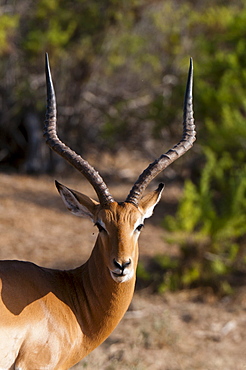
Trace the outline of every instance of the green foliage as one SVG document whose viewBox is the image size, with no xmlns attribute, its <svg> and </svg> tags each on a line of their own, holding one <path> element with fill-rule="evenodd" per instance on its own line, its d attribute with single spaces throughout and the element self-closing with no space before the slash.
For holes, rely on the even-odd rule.
<svg viewBox="0 0 246 370">
<path fill-rule="evenodd" d="M 151 278 L 151 276 L 145 268 L 143 263 L 141 261 L 138 263 L 137 270 L 137 274 L 138 278 L 144 281 L 149 281 Z"/>
<path fill-rule="evenodd" d="M 46 101 L 45 97 L 44 58 L 45 52 L 49 53 L 52 70 L 58 96 L 59 106 L 59 122 L 61 133 L 66 131 L 66 136 L 72 147 L 80 152 L 85 151 L 88 147 L 88 137 L 92 131 L 94 136 L 90 141 L 97 140 L 98 148 L 101 140 L 98 133 L 96 117 L 101 117 L 102 113 L 94 112 L 92 108 L 86 104 L 82 91 L 85 87 L 86 82 L 90 80 L 95 63 L 100 59 L 104 43 L 105 36 L 117 30 L 121 24 L 134 23 L 135 13 L 139 6 L 139 1 L 101 0 L 90 0 L 67 1 L 63 0 L 24 0 L 20 2 L 10 2 L 0 5 L 0 115 L 1 136 L 0 149 L 4 165 L 21 168 L 31 152 L 29 145 L 37 149 L 36 143 L 32 146 L 29 141 L 34 139 L 32 127 L 26 125 L 26 116 L 32 111 L 40 121 L 40 132 L 44 115 Z M 114 130 L 106 129 L 105 137 L 111 142 Z M 45 145 L 41 141 L 41 133 L 39 146 Z M 84 111 L 87 107 L 89 114 Z M 69 114 L 63 113 L 70 110 Z M 95 123 L 93 128 L 91 122 Z"/>
<path fill-rule="evenodd" d="M 2 14 L 0 16 L 0 56 L 5 54 L 5 53 L 9 52 L 10 48 L 11 48 L 9 43 L 11 38 L 14 34 L 18 25 L 19 19 L 18 15 L 14 15 Z"/>
<path fill-rule="evenodd" d="M 172 231 L 181 245 L 181 258 L 178 270 L 179 280 L 178 286 L 192 286 L 196 284 L 208 284 L 225 293 L 231 290 L 228 277 L 236 271 L 245 272 L 245 259 L 243 263 L 241 258 L 245 253 L 246 227 L 246 116 L 246 61 L 244 55 L 244 51 L 246 47 L 245 34 L 246 6 L 239 7 L 235 6 L 219 6 L 208 8 L 204 13 L 194 12 L 191 18 L 190 26 L 197 30 L 201 31 L 196 39 L 196 45 L 202 57 L 197 56 L 195 71 L 196 80 L 195 91 L 196 117 L 198 113 L 198 126 L 202 117 L 204 126 L 200 130 L 199 140 L 204 155 L 203 164 L 200 170 L 200 180 L 194 182 L 187 180 L 184 188 L 184 192 L 175 217 L 166 217 L 164 225 L 168 230 Z M 173 270 L 174 276 L 178 272 Z"/>
<path fill-rule="evenodd" d="M 206 158 L 206 162 L 201 174 L 201 178 L 197 186 L 189 180 L 186 181 L 183 199 L 182 197 L 176 217 L 167 217 L 165 223 L 169 230 L 182 230 L 189 233 L 195 231 L 204 235 L 209 235 L 215 244 L 218 240 L 222 243 L 228 243 L 228 238 L 245 236 L 246 230 L 246 166 L 235 168 L 235 164 L 232 160 L 230 153 L 226 152 L 219 159 L 216 155 L 210 148 L 204 148 Z"/>
<path fill-rule="evenodd" d="M 23 40 L 23 45 L 24 49 L 33 55 L 50 49 L 55 54 L 64 54 L 66 48 L 70 49 L 76 46 L 81 50 L 73 51 L 78 55 L 85 57 L 90 55 L 98 48 L 100 39 L 104 36 L 103 31 L 114 21 L 116 21 L 119 5 L 118 1 L 103 0 L 99 6 L 98 1 L 86 1 L 80 0 L 75 3 L 70 1 L 58 0 L 46 1 L 48 0 L 41 0 L 35 5 L 30 13 L 27 22 L 26 33 Z"/>
<path fill-rule="evenodd" d="M 201 178 L 198 185 L 193 184 L 190 180 L 186 182 L 183 197 L 180 203 L 178 211 L 175 217 L 166 217 L 164 224 L 166 228 L 173 232 L 181 246 L 182 257 L 179 268 L 180 282 L 179 286 L 191 286 L 195 283 L 212 284 L 216 289 L 220 289 L 221 279 L 217 279 L 218 276 L 225 276 L 225 281 L 229 273 L 238 268 L 238 262 L 243 251 L 246 232 L 246 168 L 243 170 L 232 170 L 229 164 L 232 162 L 228 158 L 228 153 L 225 153 L 220 160 L 216 158 L 213 152 L 207 148 L 206 153 L 207 161 L 201 174 Z"/>
</svg>

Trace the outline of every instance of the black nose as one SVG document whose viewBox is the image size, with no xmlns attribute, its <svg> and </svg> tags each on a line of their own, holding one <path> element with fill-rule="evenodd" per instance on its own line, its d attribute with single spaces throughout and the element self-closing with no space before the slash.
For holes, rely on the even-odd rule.
<svg viewBox="0 0 246 370">
<path fill-rule="evenodd" d="M 119 269 L 123 272 L 125 268 L 131 264 L 131 259 L 128 260 L 130 261 L 120 263 L 114 259 L 113 262 L 115 266 L 115 267 Z"/>
</svg>

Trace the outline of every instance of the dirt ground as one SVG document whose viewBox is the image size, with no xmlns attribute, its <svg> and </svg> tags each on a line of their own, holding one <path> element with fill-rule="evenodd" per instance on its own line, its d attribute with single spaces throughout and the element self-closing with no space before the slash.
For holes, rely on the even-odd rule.
<svg viewBox="0 0 246 370">
<path fill-rule="evenodd" d="M 147 289 L 136 291 L 131 306 L 120 324 L 106 341 L 73 369 L 83 369 L 122 370 L 130 369 L 143 370 L 147 369 L 158 370 L 246 370 L 246 289 L 242 288 L 232 296 L 219 300 L 211 294 L 204 295 L 198 290 L 161 295 L 150 295 Z M 65 268 L 72 268 L 81 264 L 88 258 L 97 234 L 95 227 L 87 220 L 74 217 L 66 211 L 56 191 L 52 177 L 32 177 L 17 175 L 0 174 L 0 259 L 29 260 L 46 267 Z M 159 225 L 160 220 L 166 213 L 165 202 L 170 203 L 173 189 L 166 189 L 162 201 L 156 211 L 156 216 L 147 222 L 140 238 L 140 259 L 159 253 L 170 253 L 170 247 L 165 243 L 164 232 Z M 84 180 L 76 178 L 63 179 L 58 177 L 58 181 L 94 197 L 94 192 Z M 110 189 L 117 200 L 127 195 L 130 186 L 122 185 L 111 186 Z"/>
</svg>

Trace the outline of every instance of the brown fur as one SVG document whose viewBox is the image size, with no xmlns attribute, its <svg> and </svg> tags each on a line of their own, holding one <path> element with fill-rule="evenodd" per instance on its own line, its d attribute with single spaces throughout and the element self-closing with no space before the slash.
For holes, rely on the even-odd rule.
<svg viewBox="0 0 246 370">
<path fill-rule="evenodd" d="M 0 368 L 29 370 L 40 369 L 67 369 L 78 362 L 107 338 L 122 318 L 131 301 L 135 284 L 135 275 L 138 258 L 138 237 L 139 233 L 136 227 L 143 222 L 160 198 L 160 191 L 152 192 L 140 201 L 138 209 L 135 205 L 128 203 L 117 204 L 115 201 L 104 207 L 88 197 L 63 186 L 59 184 L 59 190 L 67 207 L 74 213 L 92 218 L 94 222 L 101 222 L 107 230 L 100 232 L 90 257 L 86 263 L 77 269 L 68 271 L 62 271 L 43 268 L 29 262 L 13 261 L 0 261 L 0 287 L 1 291 L 0 310 Z M 131 264 L 126 270 L 126 278 L 116 275 L 115 280 L 110 272 L 116 270 L 114 259 L 120 263 L 131 260 Z"/>
</svg>

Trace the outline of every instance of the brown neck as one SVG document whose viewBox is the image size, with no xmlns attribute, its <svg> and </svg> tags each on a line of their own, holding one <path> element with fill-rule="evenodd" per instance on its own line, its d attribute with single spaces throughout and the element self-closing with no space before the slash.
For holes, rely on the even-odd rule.
<svg viewBox="0 0 246 370">
<path fill-rule="evenodd" d="M 104 262 L 103 252 L 103 247 L 100 242 L 100 238 L 98 238 L 89 260 L 82 266 L 70 272 L 72 275 L 75 286 L 76 296 L 73 303 L 77 318 L 83 333 L 83 344 L 88 348 L 88 352 L 95 348 L 107 338 L 117 325 L 122 318 L 129 306 L 133 295 L 135 284 L 135 275 L 131 280 L 122 283 L 118 283 L 113 280 L 107 267 Z"/>
</svg>

